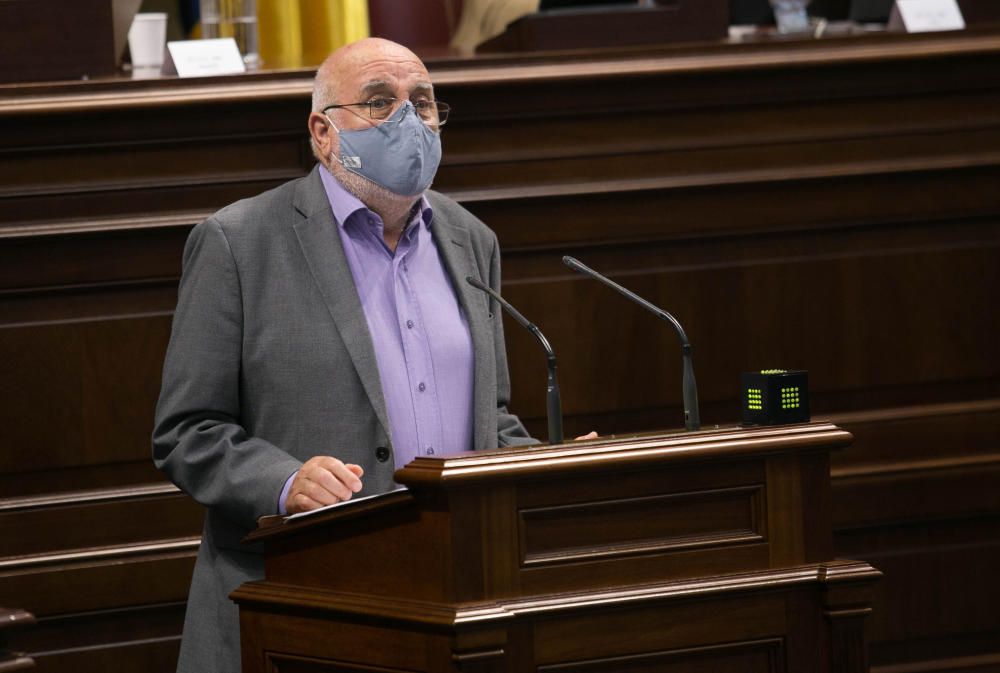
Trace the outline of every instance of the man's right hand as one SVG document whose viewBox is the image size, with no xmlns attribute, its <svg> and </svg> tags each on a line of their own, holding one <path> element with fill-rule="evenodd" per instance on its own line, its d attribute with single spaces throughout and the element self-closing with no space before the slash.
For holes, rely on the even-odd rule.
<svg viewBox="0 0 1000 673">
<path fill-rule="evenodd" d="M 316 456 L 304 463 L 293 480 L 285 504 L 288 514 L 303 512 L 350 499 L 353 494 L 361 491 L 363 470 L 360 466 L 353 464 L 345 464 L 341 461 L 330 456 Z"/>
</svg>

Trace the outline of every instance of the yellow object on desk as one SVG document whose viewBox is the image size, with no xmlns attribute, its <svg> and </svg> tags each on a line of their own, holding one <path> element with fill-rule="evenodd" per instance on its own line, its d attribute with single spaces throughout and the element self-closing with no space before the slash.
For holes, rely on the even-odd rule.
<svg viewBox="0 0 1000 673">
<path fill-rule="evenodd" d="M 260 52 L 263 68 L 292 68 L 303 66 L 300 5 L 298 1 L 279 0 L 258 0 L 257 7 Z"/>
<path fill-rule="evenodd" d="M 289 68 L 319 65 L 330 52 L 344 45 L 370 35 L 367 0 L 258 0 L 258 21 L 260 36 L 260 51 L 264 66 L 270 68 Z"/>
</svg>

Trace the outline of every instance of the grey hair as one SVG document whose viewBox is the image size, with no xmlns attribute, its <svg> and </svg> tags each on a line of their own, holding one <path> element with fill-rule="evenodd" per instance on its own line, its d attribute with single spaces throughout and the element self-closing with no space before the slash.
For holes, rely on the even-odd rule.
<svg viewBox="0 0 1000 673">
<path fill-rule="evenodd" d="M 312 97 L 312 111 L 323 115 L 323 108 L 333 102 L 336 94 L 336 84 L 333 76 L 331 59 L 328 57 L 318 69 L 313 82 Z M 311 135 L 310 136 L 310 145 L 313 156 L 319 163 L 324 163 L 322 158 Z"/>
<path fill-rule="evenodd" d="M 314 79 L 312 93 L 312 111 L 321 113 L 324 107 L 333 103 L 336 93 L 336 84 L 334 80 L 332 64 L 332 58 L 327 58 L 320 66 L 317 71 Z"/>
<path fill-rule="evenodd" d="M 323 108 L 332 103 L 333 101 L 336 88 L 333 78 L 320 67 L 316 72 L 316 77 L 313 81 L 313 112 L 323 112 Z"/>
</svg>

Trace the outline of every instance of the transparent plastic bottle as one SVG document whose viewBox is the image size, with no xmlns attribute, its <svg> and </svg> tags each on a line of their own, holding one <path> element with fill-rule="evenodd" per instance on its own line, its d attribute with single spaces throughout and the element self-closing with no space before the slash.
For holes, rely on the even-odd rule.
<svg viewBox="0 0 1000 673">
<path fill-rule="evenodd" d="M 202 36 L 207 39 L 232 37 L 236 41 L 248 69 L 255 69 L 260 66 L 259 43 L 256 4 L 256 0 L 201 0 L 200 7 Z"/>
<path fill-rule="evenodd" d="M 774 13 L 778 31 L 785 34 L 806 32 L 810 30 L 810 23 L 806 8 L 811 0 L 769 0 Z"/>
</svg>

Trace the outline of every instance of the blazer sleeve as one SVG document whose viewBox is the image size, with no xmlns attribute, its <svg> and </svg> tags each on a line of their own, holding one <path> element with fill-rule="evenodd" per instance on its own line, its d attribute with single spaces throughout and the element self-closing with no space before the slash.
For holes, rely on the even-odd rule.
<svg viewBox="0 0 1000 673">
<path fill-rule="evenodd" d="M 240 376 L 244 317 L 239 271 L 222 226 L 212 217 L 193 229 L 185 247 L 178 301 L 165 363 L 152 440 L 154 464 L 176 485 L 206 507 L 214 508 L 239 525 L 250 528 L 261 515 L 276 514 L 280 492 L 287 478 L 301 466 L 301 462 L 262 438 L 251 436 L 241 424 Z"/>
<path fill-rule="evenodd" d="M 494 328 L 494 343 L 496 351 L 497 417 L 498 447 L 534 444 L 542 443 L 531 437 L 517 416 L 509 412 L 507 408 L 510 396 L 510 383 L 501 311 L 498 305 L 495 309 L 496 318 L 493 322 Z M 489 269 L 489 286 L 500 293 L 501 279 L 500 250 L 497 239 L 494 234 Z"/>
</svg>

